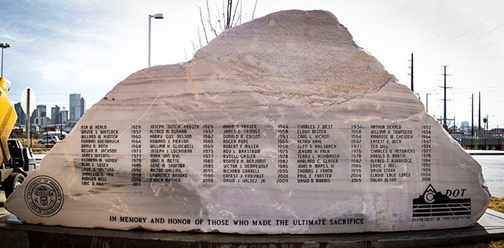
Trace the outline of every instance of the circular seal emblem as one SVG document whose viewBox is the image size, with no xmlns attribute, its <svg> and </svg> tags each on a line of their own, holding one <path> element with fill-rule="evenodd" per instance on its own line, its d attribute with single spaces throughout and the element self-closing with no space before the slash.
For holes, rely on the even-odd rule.
<svg viewBox="0 0 504 248">
<path fill-rule="evenodd" d="M 50 217 L 56 214 L 61 210 L 64 201 L 64 197 L 62 188 L 56 180 L 48 176 L 38 176 L 29 181 L 25 189 L 25 200 L 28 207 L 33 213 L 41 217 Z"/>
</svg>

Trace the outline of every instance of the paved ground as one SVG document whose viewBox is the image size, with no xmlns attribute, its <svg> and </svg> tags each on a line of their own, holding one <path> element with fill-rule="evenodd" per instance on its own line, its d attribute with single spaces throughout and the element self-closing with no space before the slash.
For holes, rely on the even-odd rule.
<svg viewBox="0 0 504 248">
<path fill-rule="evenodd" d="M 381 247 L 421 247 L 444 246 L 456 247 L 461 244 L 467 244 L 504 239 L 504 214 L 488 209 L 478 223 L 471 227 L 456 229 L 432 230 L 408 232 L 371 233 L 351 234 L 305 235 L 244 235 L 209 233 L 175 232 L 156 232 L 141 230 L 124 231 L 99 229 L 72 228 L 68 227 L 33 225 L 23 224 L 12 215 L 5 216 L 0 219 L 0 237 L 8 237 L 10 241 L 0 245 L 3 248 L 64 247 L 82 248 L 97 247 L 103 248 L 112 247 L 132 248 L 137 247 L 149 247 L 153 248 L 162 247 L 262 247 L 300 247 L 311 248 L 334 247 L 360 247 L 364 248 Z"/>
</svg>

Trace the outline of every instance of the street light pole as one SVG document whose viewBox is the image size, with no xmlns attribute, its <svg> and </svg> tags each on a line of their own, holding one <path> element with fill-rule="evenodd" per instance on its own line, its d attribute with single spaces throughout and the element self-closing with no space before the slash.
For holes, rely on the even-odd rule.
<svg viewBox="0 0 504 248">
<path fill-rule="evenodd" d="M 430 93 L 426 93 L 426 113 L 428 113 L 429 112 L 428 107 L 428 96 L 432 94 Z"/>
<path fill-rule="evenodd" d="M 9 48 L 11 46 L 7 43 L 0 43 L 0 48 L 2 49 L 1 60 L 1 68 L 0 77 L 3 77 L 3 53 L 5 48 Z"/>
<path fill-rule="evenodd" d="M 148 67 L 150 67 L 151 59 L 151 18 L 160 19 L 164 19 L 163 14 L 159 13 L 153 15 L 149 15 L 149 19 L 148 42 Z"/>
</svg>

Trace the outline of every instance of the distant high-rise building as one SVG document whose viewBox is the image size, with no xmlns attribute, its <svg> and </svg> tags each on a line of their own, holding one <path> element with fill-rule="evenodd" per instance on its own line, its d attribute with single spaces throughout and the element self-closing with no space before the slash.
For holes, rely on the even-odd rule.
<svg viewBox="0 0 504 248">
<path fill-rule="evenodd" d="M 469 130 L 470 128 L 469 122 L 465 121 L 462 121 L 461 124 L 461 128 L 459 129 L 464 130 Z"/>
<path fill-rule="evenodd" d="M 47 109 L 46 105 L 39 104 L 41 105 L 37 105 L 37 107 L 33 113 L 33 120 L 31 116 L 32 122 L 32 123 L 39 127 L 44 127 L 48 125 L 49 123 L 49 119 L 47 116 Z"/>
<path fill-rule="evenodd" d="M 46 117 L 47 115 L 46 105 L 37 105 L 38 115 L 35 117 Z"/>
<path fill-rule="evenodd" d="M 50 119 L 47 117 L 36 117 L 34 120 L 34 124 L 39 127 L 46 127 L 46 126 L 51 123 L 49 123 Z"/>
<path fill-rule="evenodd" d="M 57 105 L 54 106 L 56 107 L 52 107 L 51 110 L 51 123 L 54 124 L 61 124 L 61 122 L 60 107 Z"/>
<path fill-rule="evenodd" d="M 81 98 L 80 94 L 74 93 L 75 94 L 70 94 L 69 98 L 69 114 L 70 112 L 69 120 L 73 120 L 74 121 L 79 120 L 82 115 L 81 108 Z"/>
<path fill-rule="evenodd" d="M 81 105 L 79 106 L 81 106 L 81 110 L 79 118 L 83 116 L 85 112 L 85 101 L 83 97 L 81 97 L 80 100 Z"/>
<path fill-rule="evenodd" d="M 26 117 L 27 117 L 22 108 L 20 102 L 19 102 L 14 105 L 16 113 L 17 113 L 18 117 L 17 121 L 16 119 L 16 124 L 19 125 L 26 125 Z"/>
<path fill-rule="evenodd" d="M 68 115 L 69 111 L 67 110 L 62 110 L 60 113 L 61 121 L 60 119 L 61 123 L 61 124 L 65 124 L 65 126 L 68 121 Z"/>
<path fill-rule="evenodd" d="M 38 109 L 34 109 L 31 115 L 30 116 L 30 122 L 31 124 L 35 124 L 36 123 L 35 121 L 37 117 L 38 119 L 39 115 L 39 111 Z"/>
</svg>

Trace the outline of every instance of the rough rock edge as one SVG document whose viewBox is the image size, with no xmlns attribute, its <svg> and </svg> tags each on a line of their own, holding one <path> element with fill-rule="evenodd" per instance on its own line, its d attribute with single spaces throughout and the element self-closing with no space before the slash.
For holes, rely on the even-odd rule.
<svg viewBox="0 0 504 248">
<path fill-rule="evenodd" d="M 386 71 L 382 64 L 367 51 L 357 45 L 349 31 L 338 21 L 337 17 L 327 11 L 315 10 L 311 11 L 291 10 L 276 12 L 232 28 L 223 32 L 206 46 L 197 51 L 192 59 L 188 61 L 187 70 L 187 77 L 194 91 L 195 97 L 198 94 L 194 83 L 199 79 L 193 77 L 193 71 L 200 59 L 209 58 L 225 64 L 235 77 L 233 79 L 246 85 L 259 94 L 275 98 L 280 101 L 284 101 L 292 104 L 306 106 L 329 106 L 344 103 L 354 99 L 363 97 L 368 94 L 377 92 L 386 85 L 390 83 L 398 83 L 397 78 Z M 348 44 L 341 44 L 342 48 L 350 45 L 357 50 L 354 54 L 362 53 L 366 54 L 372 63 L 367 64 L 368 68 L 373 65 L 378 65 L 381 72 L 390 75 L 380 82 L 373 82 L 377 86 L 362 90 L 353 94 L 338 92 L 340 95 L 334 95 L 334 91 L 328 96 L 320 93 L 326 93 L 329 85 L 323 85 L 322 90 L 316 91 L 306 95 L 306 91 L 288 92 L 281 92 L 277 89 L 269 87 L 272 83 L 263 87 L 254 83 L 255 79 L 260 79 L 264 76 L 267 80 L 268 75 L 253 75 L 252 78 L 247 78 L 239 72 L 243 71 L 236 67 L 233 62 L 229 63 L 226 59 L 236 57 L 241 53 L 233 53 L 233 46 L 230 44 L 230 51 L 226 51 L 226 54 L 213 54 L 210 52 L 221 45 L 226 45 L 228 37 L 236 37 L 238 40 L 243 39 L 240 35 L 248 29 L 252 29 L 256 31 L 257 26 L 266 29 L 262 24 L 268 20 L 274 19 L 279 16 L 297 18 L 303 15 L 307 15 L 315 16 L 319 18 L 331 18 L 331 25 L 342 32 L 348 37 Z M 252 37 L 262 38 L 261 36 L 252 34 Z M 284 20 L 285 23 L 289 23 L 289 20 Z M 251 41 L 251 47 L 255 43 Z M 313 83 L 316 87 L 317 82 Z M 262 68 L 268 68 L 267 66 Z"/>
</svg>

